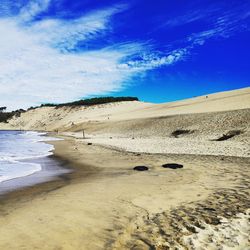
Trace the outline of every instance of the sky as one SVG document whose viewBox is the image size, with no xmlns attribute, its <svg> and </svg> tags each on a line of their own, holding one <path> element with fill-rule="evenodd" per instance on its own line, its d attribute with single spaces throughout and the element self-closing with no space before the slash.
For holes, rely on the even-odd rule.
<svg viewBox="0 0 250 250">
<path fill-rule="evenodd" d="M 43 103 L 59 103 L 100 96 L 136 96 L 142 101 L 158 103 L 167 102 L 220 91 L 231 90 L 250 86 L 250 48 L 250 0 L 237 0 L 213 1 L 203 0 L 183 1 L 157 0 L 153 1 L 139 0 L 122 1 L 106 0 L 0 0 L 0 106 L 6 106 L 11 110 L 39 105 Z"/>
</svg>

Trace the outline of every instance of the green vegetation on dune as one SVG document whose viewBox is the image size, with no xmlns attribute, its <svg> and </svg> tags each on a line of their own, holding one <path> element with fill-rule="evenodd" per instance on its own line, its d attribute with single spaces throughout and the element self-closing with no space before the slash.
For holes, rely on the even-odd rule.
<svg viewBox="0 0 250 250">
<path fill-rule="evenodd" d="M 7 123 L 9 119 L 10 119 L 15 116 L 20 116 L 21 113 L 26 111 L 22 109 L 20 109 L 15 111 L 9 112 L 5 112 L 6 108 L 7 107 L 0 107 L 0 122 L 4 122 Z"/>
<path fill-rule="evenodd" d="M 90 106 L 102 104 L 117 102 L 128 101 L 138 101 L 140 100 L 136 97 L 97 97 L 99 98 L 94 98 L 81 100 L 73 102 L 68 103 L 56 104 L 46 103 L 48 104 L 43 104 L 38 107 L 31 107 L 26 110 L 30 110 L 36 109 L 42 107 L 56 107 L 54 108 L 67 107 L 86 106 Z M 21 109 L 14 111 L 10 112 L 6 112 L 7 107 L 0 107 L 0 122 L 4 122 L 7 123 L 9 119 L 13 118 L 15 116 L 20 116 L 25 110 Z"/>
<path fill-rule="evenodd" d="M 66 107 L 83 106 L 89 106 L 103 104 L 116 102 L 129 101 L 138 101 L 140 100 L 136 97 L 97 97 L 99 98 L 94 98 L 81 100 L 73 102 L 58 104 L 53 104 L 49 103 L 40 105 L 39 107 L 57 107 L 56 108 L 62 107 Z M 29 110 L 33 109 L 38 108 L 38 107 L 32 107 L 27 110 Z"/>
</svg>

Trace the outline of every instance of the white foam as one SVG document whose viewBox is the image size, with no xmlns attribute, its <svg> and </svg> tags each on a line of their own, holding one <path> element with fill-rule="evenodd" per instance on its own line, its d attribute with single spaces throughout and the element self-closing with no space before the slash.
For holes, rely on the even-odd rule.
<svg viewBox="0 0 250 250">
<path fill-rule="evenodd" d="M 8 131 L 0 131 L 0 183 L 4 181 L 13 179 L 30 175 L 36 172 L 41 170 L 40 164 L 36 163 L 32 163 L 32 159 L 34 159 L 48 156 L 52 154 L 53 146 L 49 144 L 44 143 L 43 141 L 51 140 L 55 138 L 49 138 L 43 137 L 46 133 L 41 133 L 29 131 L 30 132 Z"/>
<path fill-rule="evenodd" d="M 26 176 L 30 175 L 36 172 L 41 170 L 41 166 L 39 164 L 31 163 L 12 162 L 10 162 L 3 164 L 1 162 L 0 171 L 0 183 L 4 181 L 5 181 Z"/>
</svg>

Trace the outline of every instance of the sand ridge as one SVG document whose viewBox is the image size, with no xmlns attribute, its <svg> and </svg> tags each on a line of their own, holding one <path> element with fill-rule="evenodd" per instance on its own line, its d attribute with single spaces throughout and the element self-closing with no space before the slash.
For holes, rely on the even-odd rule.
<svg viewBox="0 0 250 250">
<path fill-rule="evenodd" d="M 109 122 L 116 121 L 134 120 L 167 116 L 190 114 L 228 111 L 246 109 L 250 109 L 250 88 L 245 88 L 237 90 L 218 93 L 205 96 L 197 97 L 185 100 L 161 104 L 156 104 L 133 101 L 129 102 L 112 103 L 87 107 L 61 107 L 63 108 L 46 107 L 35 109 L 22 114 L 21 117 L 15 118 L 9 121 L 9 124 L 1 124 L 1 127 L 6 128 L 11 128 L 31 130 L 44 130 L 48 131 L 59 130 L 74 130 L 76 127 L 83 128 L 86 123 L 92 123 L 97 126 L 99 122 L 105 122 L 108 127 Z"/>
<path fill-rule="evenodd" d="M 77 138 L 81 138 L 83 129 L 89 142 L 120 149 L 134 152 L 157 153 L 199 154 L 204 155 L 223 155 L 230 156 L 249 157 L 250 149 L 250 88 L 246 88 L 237 90 L 213 94 L 165 104 L 154 104 L 139 102 L 130 102 L 112 103 L 87 107 L 64 107 L 60 108 L 46 107 L 35 109 L 22 114 L 21 116 L 10 120 L 8 124 L 0 124 L 0 127 L 14 129 L 57 131 L 60 135 L 73 136 Z"/>
</svg>

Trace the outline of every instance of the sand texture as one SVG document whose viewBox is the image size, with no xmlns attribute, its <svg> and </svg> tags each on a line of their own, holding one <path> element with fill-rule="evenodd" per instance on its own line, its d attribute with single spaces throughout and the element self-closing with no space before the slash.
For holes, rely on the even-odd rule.
<svg viewBox="0 0 250 250">
<path fill-rule="evenodd" d="M 53 181 L 0 196 L 0 249 L 86 250 L 115 249 L 168 249 L 199 250 L 250 249 L 250 204 L 249 200 L 250 186 L 250 160 L 249 156 L 250 128 L 250 88 L 215 94 L 167 104 L 155 104 L 136 102 L 128 102 L 102 105 L 85 108 L 41 108 L 27 112 L 5 124 L 1 124 L 0 128 L 44 130 L 49 131 L 65 140 L 52 142 L 55 147 L 55 156 L 72 169 L 72 173 L 60 176 Z M 164 163 L 180 163 L 184 168 L 174 169 L 162 168 Z M 133 171 L 134 166 L 148 166 L 148 171 Z M 87 138 L 82 138 L 83 128 Z"/>
<path fill-rule="evenodd" d="M 71 165 L 78 166 L 74 175 L 62 180 L 64 184 L 58 187 L 53 186 L 45 191 L 41 187 L 39 192 L 28 192 L 4 198 L 1 208 L 0 225 L 0 249 L 169 249 L 231 249 L 247 249 L 248 245 L 249 217 L 247 210 L 249 206 L 249 158 L 224 157 L 184 155 L 159 155 L 126 153 L 92 145 L 87 145 L 80 141 L 68 140 L 55 142 L 56 150 L 56 155 L 72 160 Z M 184 168 L 175 170 L 161 168 L 161 163 L 176 162 L 183 164 Z M 132 170 L 133 166 L 141 164 L 149 166 L 150 171 L 140 172 Z"/>
<path fill-rule="evenodd" d="M 87 107 L 66 107 L 62 108 L 46 107 L 28 111 L 17 118 L 10 120 L 8 124 L 1 124 L 0 128 L 11 128 L 44 130 L 48 131 L 59 130 L 61 131 L 82 129 L 87 125 L 94 125 L 96 131 L 102 128 L 111 126 L 113 122 L 126 121 L 128 122 L 132 120 L 145 122 L 143 121 L 147 118 L 159 118 L 177 116 L 191 114 L 231 111 L 239 110 L 250 109 L 250 88 L 246 88 L 237 90 L 213 94 L 180 101 L 163 104 L 156 104 L 133 101 L 131 102 L 123 102 L 106 104 Z M 224 116 L 224 122 L 231 116 L 230 112 L 228 116 Z M 188 125 L 192 125 L 190 120 Z"/>
</svg>

